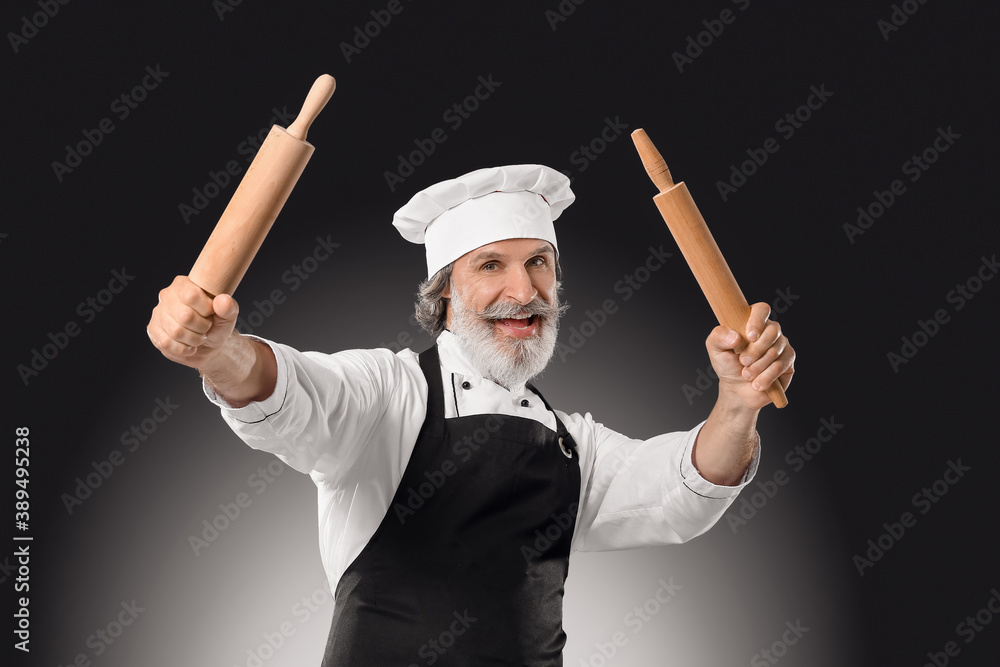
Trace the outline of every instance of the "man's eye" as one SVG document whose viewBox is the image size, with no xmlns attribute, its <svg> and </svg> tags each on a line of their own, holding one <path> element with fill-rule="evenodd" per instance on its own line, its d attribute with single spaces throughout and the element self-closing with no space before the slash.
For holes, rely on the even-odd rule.
<svg viewBox="0 0 1000 667">
<path fill-rule="evenodd" d="M 533 266 L 543 266 L 547 264 L 546 258 L 540 256 L 534 258 L 528 263 Z"/>
<path fill-rule="evenodd" d="M 489 271 L 491 271 L 496 270 L 497 266 L 498 265 L 494 262 L 491 262 L 487 263 L 482 266 L 482 270 Z"/>
</svg>

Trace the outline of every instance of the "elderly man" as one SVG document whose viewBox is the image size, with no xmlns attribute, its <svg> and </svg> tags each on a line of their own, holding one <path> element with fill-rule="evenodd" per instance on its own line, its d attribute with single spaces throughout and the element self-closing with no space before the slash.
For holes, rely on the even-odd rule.
<svg viewBox="0 0 1000 667">
<path fill-rule="evenodd" d="M 563 589 L 571 551 L 617 549 L 685 542 L 710 528 L 753 476 L 759 456 L 756 416 L 769 401 L 764 390 L 776 380 L 786 387 L 793 373 L 794 353 L 764 304 L 754 304 L 744 332 L 718 327 L 707 338 L 708 354 L 720 379 L 718 400 L 707 420 L 691 430 L 637 441 L 614 431 L 585 414 L 554 411 L 529 381 L 543 370 L 554 352 L 559 315 L 560 267 L 553 222 L 574 199 L 566 177 L 546 166 L 518 165 L 477 170 L 421 191 L 396 214 L 394 224 L 408 241 L 425 244 L 429 278 L 419 288 L 417 318 L 438 340 L 428 351 L 353 350 L 330 354 L 301 351 L 233 331 L 238 306 L 227 294 L 211 298 L 183 276 L 162 291 L 147 331 L 154 344 L 170 360 L 199 369 L 208 395 L 237 434 L 251 446 L 274 453 L 292 467 L 310 475 L 318 488 L 321 556 L 337 601 L 323 665 L 559 665 L 566 638 L 562 628 Z"/>
</svg>

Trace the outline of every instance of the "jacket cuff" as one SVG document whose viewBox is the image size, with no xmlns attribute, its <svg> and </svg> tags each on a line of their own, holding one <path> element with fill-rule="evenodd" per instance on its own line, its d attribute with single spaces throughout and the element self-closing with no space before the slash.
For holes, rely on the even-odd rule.
<svg viewBox="0 0 1000 667">
<path fill-rule="evenodd" d="M 689 433 L 686 445 L 681 457 L 680 473 L 684 486 L 697 495 L 708 498 L 717 499 L 728 499 L 736 497 L 744 487 L 752 481 L 755 475 L 759 464 L 761 448 L 759 435 L 752 458 L 739 484 L 732 486 L 717 485 L 705 479 L 696 468 L 693 461 L 693 448 L 699 432 L 706 422 L 703 421 Z"/>
<path fill-rule="evenodd" d="M 277 364 L 277 378 L 274 390 L 271 395 L 259 402 L 252 402 L 245 406 L 236 408 L 232 406 L 216 393 L 214 389 L 202 377 L 202 388 L 207 398 L 214 404 L 221 408 L 224 414 L 239 422 L 250 424 L 262 422 L 279 411 L 283 405 L 286 398 L 289 378 L 289 369 L 288 364 L 278 346 L 271 341 L 252 335 L 246 335 L 246 337 L 268 345 L 275 357 Z"/>
</svg>

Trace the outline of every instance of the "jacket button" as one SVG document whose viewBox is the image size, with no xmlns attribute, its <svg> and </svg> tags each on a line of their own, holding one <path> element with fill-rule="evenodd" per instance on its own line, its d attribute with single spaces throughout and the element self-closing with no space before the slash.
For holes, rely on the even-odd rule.
<svg viewBox="0 0 1000 667">
<path fill-rule="evenodd" d="M 529 403 L 528 399 L 522 399 L 521 404 L 522 407 L 530 407 L 530 403 Z"/>
<path fill-rule="evenodd" d="M 467 381 L 464 381 L 461 386 L 462 386 L 462 388 L 467 390 L 471 388 L 471 383 Z"/>
</svg>

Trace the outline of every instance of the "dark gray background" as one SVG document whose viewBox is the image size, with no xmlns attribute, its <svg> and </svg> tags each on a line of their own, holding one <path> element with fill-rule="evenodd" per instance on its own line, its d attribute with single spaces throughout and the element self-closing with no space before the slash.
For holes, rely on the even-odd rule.
<svg viewBox="0 0 1000 667">
<path fill-rule="evenodd" d="M 81 653 L 95 665 L 245 665 L 283 622 L 294 631 L 263 665 L 318 664 L 331 612 L 318 554 L 314 489 L 309 479 L 287 469 L 262 487 L 254 476 L 273 459 L 244 447 L 202 397 L 196 374 L 159 358 L 143 331 L 158 290 L 189 268 L 236 186 L 237 177 L 188 225 L 177 209 L 230 160 L 247 165 L 240 142 L 270 125 L 273 107 L 295 113 L 314 78 L 325 71 L 337 77 L 338 90 L 308 136 L 318 150 L 236 296 L 247 316 L 277 288 L 287 298 L 254 332 L 305 349 L 334 350 L 403 341 L 421 349 L 430 342 L 407 321 L 424 258 L 390 227 L 391 215 L 418 189 L 479 167 L 536 161 L 570 173 L 578 199 L 558 223 L 568 302 L 562 341 L 609 297 L 619 308 L 579 350 L 555 361 L 538 384 L 553 403 L 638 437 L 691 428 L 709 413 L 713 388 L 689 401 L 683 391 L 708 364 L 703 344 L 713 317 L 650 200 L 654 193 L 626 133 L 643 126 L 691 190 L 750 301 L 774 301 L 780 289 L 798 297 L 778 319 L 800 355 L 788 409 L 763 411 L 761 483 L 783 469 L 789 481 L 735 533 L 727 518 L 688 546 L 574 556 L 566 597 L 567 665 L 599 665 L 615 632 L 628 638 L 607 664 L 748 665 L 797 621 L 810 629 L 779 660 L 785 665 L 921 665 L 952 640 L 960 650 L 949 665 L 988 665 L 1000 650 L 1000 623 L 987 624 L 969 643 L 957 624 L 984 608 L 999 580 L 996 564 L 995 327 L 1000 281 L 990 281 L 959 311 L 946 295 L 996 253 L 995 11 L 973 2 L 926 2 L 885 40 L 878 24 L 894 11 L 890 3 L 731 3 L 562 2 L 565 21 L 550 22 L 560 3 L 409 2 L 348 64 L 341 47 L 387 3 L 244 2 L 221 14 L 210 1 L 183 4 L 67 3 L 15 51 L 11 38 L 40 6 L 19 0 L 2 11 L 5 167 L 0 267 L 5 294 L 4 508 L 13 523 L 14 427 L 31 429 L 31 648 L 12 664 L 67 665 Z M 724 203 L 715 185 L 770 136 L 781 148 Z M 897 178 L 907 190 L 853 245 L 842 228 Z M 449 137 L 393 192 L 383 174 L 440 126 Z M 728 7 L 736 19 L 681 73 L 670 57 Z M 242 492 L 253 502 L 197 557 L 188 539 Z M 897 373 L 886 358 L 941 307 L 951 318 Z M 51 166 L 107 116 L 116 128 L 60 182 Z M 908 510 L 917 522 L 861 577 L 853 560 Z M 628 300 L 614 287 L 661 244 L 676 255 Z M 26 386 L 17 370 L 72 320 L 81 330 Z M 948 127 L 961 137 L 914 183 L 900 169 Z M 791 138 L 781 137 L 774 123 L 806 101 L 813 85 L 834 93 Z M 295 291 L 281 276 L 314 250 L 319 235 L 341 246 Z M 125 461 L 70 514 L 64 500 L 116 448 Z M 76 308 L 123 268 L 135 278 L 89 323 Z M 455 130 L 441 116 L 490 75 L 501 85 Z M 971 469 L 923 514 L 911 499 L 958 461 Z M 798 471 L 784 457 L 816 434 L 824 417 L 844 427 Z M 111 103 L 143 80 L 147 66 L 170 73 L 122 120 Z M 627 616 L 670 578 L 683 589 L 635 632 Z M 157 399 L 179 406 L 134 452 L 122 444 L 122 434 L 152 416 Z M 629 127 L 584 169 L 573 153 L 599 136 L 608 117 Z M 89 638 L 133 601 L 144 610 L 110 646 Z M 0 551 L 6 624 L 13 624 L 13 541 Z M 306 615 L 299 600 L 312 594 L 320 602 Z"/>
</svg>

